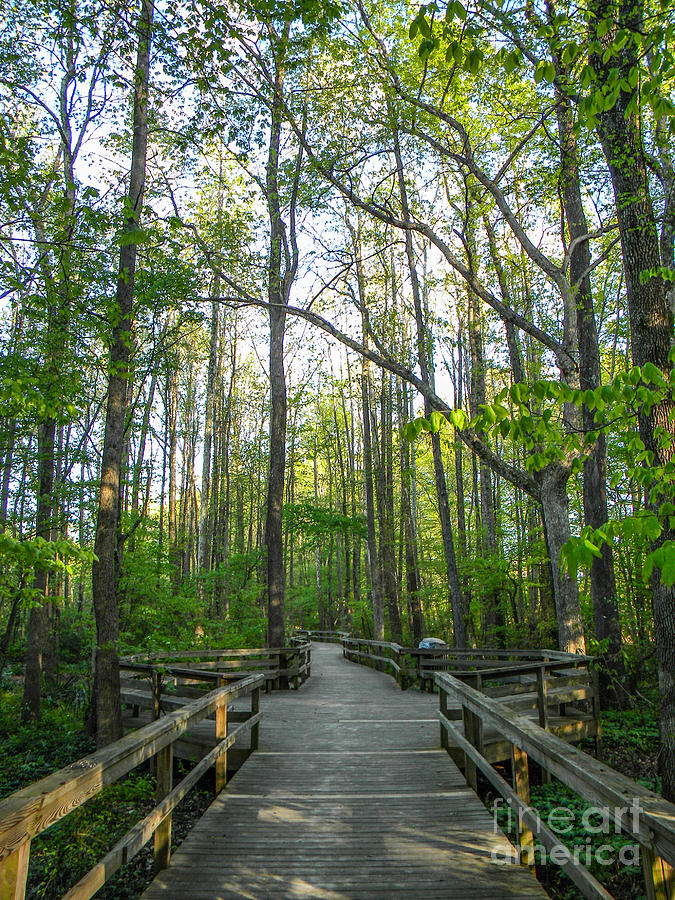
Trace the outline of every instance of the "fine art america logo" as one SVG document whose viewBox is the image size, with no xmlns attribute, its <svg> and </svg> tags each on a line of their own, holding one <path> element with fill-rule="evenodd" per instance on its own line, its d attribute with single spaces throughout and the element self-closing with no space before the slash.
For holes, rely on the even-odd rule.
<svg viewBox="0 0 675 900">
<path fill-rule="evenodd" d="M 641 807 L 638 798 L 633 799 L 631 806 L 621 807 L 587 807 L 581 818 L 581 830 L 576 825 L 576 814 L 574 810 L 563 806 L 552 808 L 543 819 L 535 809 L 529 807 L 515 811 L 510 800 L 506 803 L 502 798 L 496 798 L 492 805 L 494 834 L 501 831 L 512 832 L 514 827 L 520 835 L 529 830 L 538 841 L 535 846 L 527 841 L 521 849 L 511 846 L 492 849 L 491 856 L 493 861 L 500 864 L 520 863 L 545 865 L 550 864 L 562 866 L 571 865 L 588 867 L 593 863 L 603 866 L 640 866 L 640 844 L 628 843 L 618 847 L 608 842 L 602 843 L 598 835 L 620 834 L 627 831 L 637 835 L 639 831 Z M 570 846 L 554 839 L 558 836 L 573 835 L 575 839 L 581 837 L 582 830 L 586 836 L 583 843 L 574 843 Z"/>
</svg>

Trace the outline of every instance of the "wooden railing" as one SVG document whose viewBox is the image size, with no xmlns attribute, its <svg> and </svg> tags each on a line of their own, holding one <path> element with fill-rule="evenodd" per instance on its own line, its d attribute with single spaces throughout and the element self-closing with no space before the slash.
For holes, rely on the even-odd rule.
<svg viewBox="0 0 675 900">
<path fill-rule="evenodd" d="M 173 679 L 175 684 L 189 684 L 196 681 L 211 681 L 215 684 L 221 684 L 225 681 L 236 681 L 254 672 L 264 673 L 266 690 L 296 688 L 309 677 L 311 668 L 311 648 L 306 640 L 294 646 L 273 648 L 202 650 L 167 652 L 161 652 L 150 655 L 142 654 L 126 657 L 121 662 L 122 670 L 153 677 L 152 673 Z"/>
<path fill-rule="evenodd" d="M 551 711 L 557 716 L 569 710 L 569 704 L 583 703 L 587 706 L 591 721 L 585 735 L 594 738 L 597 756 L 601 756 L 602 744 L 601 737 L 598 671 L 583 664 L 583 658 L 569 655 L 566 659 L 536 663 L 512 664 L 506 663 L 494 668 L 455 670 L 453 677 L 469 684 L 486 696 L 501 700 L 515 712 L 524 713 L 536 710 L 538 725 L 548 730 Z M 571 719 L 576 712 L 580 718 L 581 712 L 573 708 Z M 449 715 L 461 716 L 456 710 Z"/>
<path fill-rule="evenodd" d="M 642 861 L 648 900 L 674 900 L 675 889 L 675 806 L 633 781 L 621 775 L 598 760 L 574 748 L 528 719 L 519 715 L 496 698 L 487 697 L 477 689 L 446 673 L 437 673 L 435 677 L 440 697 L 441 744 L 448 750 L 452 742 L 463 750 L 466 781 L 476 791 L 479 770 L 519 816 L 520 861 L 532 867 L 534 860 L 534 835 L 548 850 L 585 897 L 597 900 L 611 900 L 611 895 L 580 862 L 579 856 L 564 852 L 558 835 L 544 823 L 530 806 L 529 759 L 584 798 L 599 807 L 616 828 L 633 837 L 642 847 Z M 483 753 L 483 736 L 486 726 L 493 728 L 511 744 L 511 764 L 513 785 L 509 785 L 489 763 Z M 463 734 L 448 714 L 451 699 L 460 701 Z"/>
<path fill-rule="evenodd" d="M 350 661 L 373 667 L 381 671 L 388 671 L 396 680 L 403 690 L 406 686 L 406 670 L 404 658 L 406 650 L 397 643 L 380 641 L 375 641 L 345 636 L 342 640 L 343 650 L 343 656 Z"/>
<path fill-rule="evenodd" d="M 348 636 L 347 632 L 332 630 L 319 630 L 297 629 L 295 637 L 290 639 L 293 640 L 309 641 L 315 641 L 319 643 L 341 643 L 342 639 Z"/>
<path fill-rule="evenodd" d="M 86 900 L 94 895 L 115 872 L 134 857 L 154 834 L 154 864 L 157 870 L 167 867 L 170 859 L 172 811 L 210 767 L 215 765 L 216 792 L 225 786 L 227 775 L 227 750 L 246 733 L 250 732 L 250 753 L 257 749 L 260 718 L 259 693 L 265 679 L 264 674 L 253 674 L 232 685 L 221 687 L 80 760 L 13 794 L 0 802 L 0 898 L 24 899 L 31 840 L 63 817 L 144 762 L 153 759 L 157 785 L 156 807 L 129 831 L 83 878 L 63 896 L 62 900 Z M 173 788 L 173 745 L 186 730 L 210 715 L 215 715 L 216 746 Z M 237 715 L 244 720 L 228 734 L 228 703 L 245 696 L 251 697 L 250 712 Z"/>
<path fill-rule="evenodd" d="M 410 661 L 411 676 L 418 679 L 422 689 L 433 690 L 435 672 L 440 671 L 450 671 L 458 677 L 465 678 L 478 671 L 487 670 L 493 672 L 503 669 L 505 673 L 521 665 L 544 664 L 549 672 L 560 667 L 558 663 L 580 669 L 588 666 L 593 661 L 592 657 L 552 650 L 507 650 L 485 649 L 457 650 L 450 648 L 436 648 L 432 649 L 407 649 L 406 654 Z"/>
</svg>

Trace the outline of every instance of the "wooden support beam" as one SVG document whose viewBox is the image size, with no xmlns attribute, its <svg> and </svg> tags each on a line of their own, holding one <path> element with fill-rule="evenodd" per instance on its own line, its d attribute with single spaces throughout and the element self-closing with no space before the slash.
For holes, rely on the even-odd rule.
<svg viewBox="0 0 675 900">
<path fill-rule="evenodd" d="M 155 758 L 156 762 L 156 799 L 159 804 L 171 791 L 173 787 L 173 744 L 169 744 L 158 752 Z M 171 853 L 172 813 L 170 812 L 158 826 L 154 835 L 154 872 L 156 873 L 168 867 Z"/>
<path fill-rule="evenodd" d="M 439 687 L 439 696 L 440 712 L 443 717 L 448 718 L 448 693 L 441 687 Z M 449 748 L 448 733 L 442 718 L 440 721 L 440 740 L 442 748 L 448 751 Z"/>
<path fill-rule="evenodd" d="M 537 679 L 537 705 L 539 725 L 547 731 L 548 725 L 548 713 L 547 706 L 548 702 L 547 693 L 547 668 L 545 664 L 542 664 L 537 671 L 536 675 Z M 547 769 L 543 768 L 541 770 L 542 783 L 547 784 L 551 783 L 552 778 L 550 773 Z"/>
<path fill-rule="evenodd" d="M 215 788 L 217 794 L 225 787 L 227 780 L 227 752 L 225 751 L 220 756 L 215 764 Z M 227 734 L 227 704 L 224 703 L 216 709 L 215 717 L 216 741 L 218 743 L 226 738 Z"/>
<path fill-rule="evenodd" d="M 251 752 L 257 751 L 259 744 L 259 721 L 251 728 L 250 747 Z M 259 713 L 260 695 L 260 691 L 257 687 L 251 694 L 251 717 L 255 716 Z"/>
<path fill-rule="evenodd" d="M 24 900 L 30 851 L 30 840 L 28 840 L 10 854 L 0 861 L 0 899 L 5 900 Z"/>
<path fill-rule="evenodd" d="M 476 736 L 475 731 L 475 718 L 473 713 L 468 708 L 463 706 L 462 709 L 464 729 L 464 735 L 466 739 L 471 745 L 475 747 Z M 476 793 L 478 789 L 477 770 L 475 763 L 465 751 L 464 756 L 464 763 L 465 777 L 468 784 Z"/>
<path fill-rule="evenodd" d="M 511 744 L 511 758 L 513 785 L 515 791 L 525 806 L 530 806 L 530 794 L 528 760 L 527 754 L 516 745 Z M 519 832 L 520 858 L 521 864 L 526 865 L 531 869 L 535 867 L 534 844 L 533 833 L 521 817 Z"/>
<path fill-rule="evenodd" d="M 662 859 L 643 846 L 641 852 L 642 864 L 647 896 L 647 900 L 675 900 L 675 869 Z"/>
</svg>

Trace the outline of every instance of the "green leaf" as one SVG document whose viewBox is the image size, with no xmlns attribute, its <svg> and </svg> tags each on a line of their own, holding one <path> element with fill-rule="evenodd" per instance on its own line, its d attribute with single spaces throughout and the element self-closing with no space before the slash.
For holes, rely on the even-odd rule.
<svg viewBox="0 0 675 900">
<path fill-rule="evenodd" d="M 506 54 L 504 58 L 504 67 L 507 73 L 510 74 L 517 68 L 520 63 L 521 59 L 520 53 L 516 50 L 514 50 Z"/>
<path fill-rule="evenodd" d="M 484 56 L 480 49 L 472 49 L 466 56 L 464 63 L 464 69 L 474 76 L 479 73 Z"/>
<path fill-rule="evenodd" d="M 556 70 L 554 64 L 551 62 L 547 62 L 544 68 L 543 76 L 548 83 L 553 83 L 556 77 Z"/>
<path fill-rule="evenodd" d="M 461 409 L 456 409 L 451 412 L 450 418 L 454 426 L 459 430 L 464 430 L 467 426 L 468 422 L 468 418 L 465 412 Z"/>
<path fill-rule="evenodd" d="M 443 425 L 446 420 L 444 414 L 437 410 L 435 410 L 429 415 L 430 429 L 431 433 L 438 433 L 441 429 Z"/>
</svg>

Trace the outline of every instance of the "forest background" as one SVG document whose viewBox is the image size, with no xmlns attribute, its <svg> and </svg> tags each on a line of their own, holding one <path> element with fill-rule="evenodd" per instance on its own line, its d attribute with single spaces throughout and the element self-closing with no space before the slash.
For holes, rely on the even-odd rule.
<svg viewBox="0 0 675 900">
<path fill-rule="evenodd" d="M 13 0 L 0 31 L 0 278 L 3 297 L 0 369 L 0 667 L 10 682 L 20 664 L 23 721 L 39 720 L 43 690 L 63 666 L 94 659 L 88 720 L 101 745 L 120 735 L 118 654 L 180 647 L 280 645 L 293 627 L 338 628 L 412 644 L 430 632 L 461 646 L 554 646 L 599 656 L 608 703 L 627 704 L 645 680 L 659 687 L 662 793 L 675 800 L 675 499 L 673 495 L 673 342 L 675 203 L 673 160 L 673 6 L 669 1 L 593 0 L 588 3 L 343 3 L 319 0 L 222 4 Z"/>
</svg>

